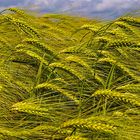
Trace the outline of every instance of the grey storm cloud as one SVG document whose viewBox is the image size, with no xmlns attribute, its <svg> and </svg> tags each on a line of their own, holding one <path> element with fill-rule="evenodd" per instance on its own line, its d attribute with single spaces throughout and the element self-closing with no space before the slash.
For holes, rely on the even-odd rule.
<svg viewBox="0 0 140 140">
<path fill-rule="evenodd" d="M 74 14 L 78 14 L 80 15 L 94 17 L 92 16 L 107 17 L 111 18 L 116 17 L 124 13 L 125 12 L 130 12 L 130 11 L 138 9 L 140 6 L 140 0 L 0 0 L 0 10 L 9 7 L 17 7 L 28 8 L 34 10 L 39 10 L 42 12 L 65 12 Z"/>
</svg>

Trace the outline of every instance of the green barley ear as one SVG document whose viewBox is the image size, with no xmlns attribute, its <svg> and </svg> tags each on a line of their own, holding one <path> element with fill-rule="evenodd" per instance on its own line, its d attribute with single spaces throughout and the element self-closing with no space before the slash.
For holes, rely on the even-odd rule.
<svg viewBox="0 0 140 140">
<path fill-rule="evenodd" d="M 55 63 L 52 63 L 48 66 L 51 68 L 56 68 L 64 71 L 65 72 L 70 74 L 74 76 L 80 80 L 82 80 L 86 78 L 79 72 L 72 67 L 70 66 L 66 66 L 68 65 L 58 62 L 53 62 Z"/>
<path fill-rule="evenodd" d="M 128 92 L 133 93 L 140 93 L 140 84 L 139 83 L 137 84 L 129 84 L 122 86 L 117 87 L 116 89 L 119 90 Z"/>
<path fill-rule="evenodd" d="M 40 37 L 40 36 L 38 32 L 35 30 L 37 29 L 35 29 L 29 25 L 24 21 L 17 19 L 16 19 L 11 16 L 8 15 L 4 16 L 5 21 L 7 21 L 16 26 L 21 30 L 27 34 L 33 37 L 41 38 Z"/>
<path fill-rule="evenodd" d="M 82 66 L 92 73 L 94 76 L 94 71 L 92 69 L 88 64 L 88 63 L 84 61 L 84 60 L 77 56 L 71 55 L 65 58 L 66 61 L 74 62 Z"/>
<path fill-rule="evenodd" d="M 88 120 L 90 119 L 79 119 L 81 118 L 77 119 L 69 120 L 65 122 L 61 125 L 61 128 L 65 129 L 68 128 L 78 128 L 82 130 L 83 129 L 89 130 L 95 132 L 99 133 L 98 132 L 104 133 L 113 134 L 114 134 L 114 130 L 117 128 L 113 126 L 108 124 L 101 123 L 94 121 L 96 122 L 92 121 Z"/>
<path fill-rule="evenodd" d="M 4 140 L 5 135 L 6 136 L 11 137 L 15 137 L 15 133 L 14 132 L 9 130 L 9 129 L 2 127 L 0 127 L 0 139 L 2 135 L 3 136 L 2 139 Z"/>
<path fill-rule="evenodd" d="M 113 24 L 124 30 L 126 34 L 129 33 L 131 35 L 135 35 L 136 37 L 136 33 L 135 30 L 132 28 L 133 27 L 128 24 L 124 22 L 118 21 Z"/>
<path fill-rule="evenodd" d="M 60 56 L 62 54 L 77 54 L 87 57 L 85 58 L 89 57 L 93 57 L 91 58 L 93 59 L 97 57 L 97 54 L 92 50 L 88 48 L 79 46 L 73 46 L 71 47 L 65 48 L 59 52 Z"/>
<path fill-rule="evenodd" d="M 40 104 L 37 104 L 33 103 L 29 101 L 27 102 L 20 102 L 16 103 L 12 106 L 12 110 L 15 111 L 22 112 L 34 115 L 43 116 L 45 116 L 47 114 L 48 110 L 47 108 L 43 108 L 38 105 Z"/>
<path fill-rule="evenodd" d="M 93 33 L 97 33 L 99 31 L 100 25 L 96 25 L 86 24 L 82 26 L 81 27 L 79 30 L 88 30 L 92 32 Z"/>
<path fill-rule="evenodd" d="M 0 43 L 5 46 L 9 48 L 10 45 L 6 39 L 2 37 L 0 37 Z"/>
<path fill-rule="evenodd" d="M 111 40 L 112 39 L 107 36 L 102 36 L 100 37 L 96 37 L 95 40 L 96 41 L 99 43 L 105 43 L 106 44 L 110 42 Z"/>
<path fill-rule="evenodd" d="M 38 127 L 33 128 L 32 132 L 39 133 L 43 132 L 44 133 L 49 133 L 53 135 L 47 135 L 51 138 L 47 138 L 50 139 L 53 137 L 54 139 L 58 136 L 61 138 L 66 136 L 64 135 L 70 135 L 71 133 L 71 131 L 69 130 L 59 129 L 59 127 L 50 125 L 48 124 L 49 125 L 45 124 L 41 124 L 41 125 L 36 126 Z"/>
<path fill-rule="evenodd" d="M 131 48 L 136 47 L 138 46 L 137 42 L 135 42 L 129 39 L 124 39 L 126 40 L 117 40 L 113 41 L 108 44 L 108 47 L 133 47 Z"/>
<path fill-rule="evenodd" d="M 47 53 L 51 55 L 56 55 L 53 49 L 51 49 L 53 48 L 49 46 L 37 39 L 33 38 L 26 38 L 28 39 L 24 39 L 23 42 L 24 43 L 30 44 L 40 49 L 45 52 L 49 52 Z"/>
<path fill-rule="evenodd" d="M 113 39 L 115 36 L 116 40 L 118 38 L 119 39 L 123 38 L 121 39 L 127 38 L 127 37 L 126 33 L 121 30 L 122 29 L 117 28 L 115 29 L 114 29 L 106 31 L 107 35 L 111 37 L 110 40 L 113 36 Z"/>
<path fill-rule="evenodd" d="M 106 90 L 97 90 L 96 92 L 92 94 L 92 97 L 98 98 L 98 99 L 102 98 L 102 97 L 107 99 L 110 100 L 119 101 L 120 104 L 123 103 L 138 107 L 140 107 L 140 104 L 139 97 L 133 94 L 129 93 L 121 93 L 116 91 Z"/>
<path fill-rule="evenodd" d="M 118 21 L 122 21 L 128 24 L 133 26 L 140 27 L 140 19 L 132 17 L 122 17 L 118 19 Z"/>
<path fill-rule="evenodd" d="M 46 61 L 43 57 L 44 56 L 41 56 L 34 52 L 29 50 L 20 49 L 15 52 L 17 52 L 24 53 L 33 58 L 34 58 L 39 61 L 45 64 L 46 65 L 48 65 L 47 59 Z"/>
<path fill-rule="evenodd" d="M 0 139 L 2 135 L 3 136 L 2 139 L 3 140 L 6 138 L 7 140 L 7 138 L 12 140 L 17 139 L 25 139 L 34 134 L 32 133 L 31 129 L 25 129 L 27 130 L 23 129 L 17 129 L 4 127 L 0 127 Z"/>
<path fill-rule="evenodd" d="M 26 17 L 27 17 L 27 13 L 26 15 L 25 12 L 22 10 L 18 8 L 16 8 L 12 7 L 14 8 L 10 8 L 3 10 L 6 11 L 10 11 L 15 13 L 21 16 Z"/>
<path fill-rule="evenodd" d="M 43 88 L 50 89 L 54 91 L 58 92 L 63 95 L 69 99 L 73 101 L 77 104 L 79 104 L 79 100 L 74 96 L 73 96 L 71 92 L 68 91 L 57 85 L 53 83 L 48 82 L 44 82 L 46 83 L 38 84 L 35 88 L 35 89 L 39 89 Z"/>
<path fill-rule="evenodd" d="M 69 136 L 64 139 L 66 140 L 89 140 L 86 138 L 82 137 L 79 135 L 71 135 L 73 136 Z"/>
</svg>

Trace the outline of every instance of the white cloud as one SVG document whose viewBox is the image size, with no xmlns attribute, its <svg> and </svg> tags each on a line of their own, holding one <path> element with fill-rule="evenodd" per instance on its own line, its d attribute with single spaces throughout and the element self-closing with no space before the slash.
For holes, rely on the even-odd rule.
<svg viewBox="0 0 140 140">
<path fill-rule="evenodd" d="M 34 3 L 36 5 L 44 6 L 48 6 L 56 3 L 58 0 L 34 0 L 33 4 Z M 60 0 L 60 2 L 61 2 L 61 1 Z"/>
<path fill-rule="evenodd" d="M 33 10 L 37 10 L 46 12 L 48 9 L 48 11 L 57 12 L 62 12 L 77 13 L 83 15 L 89 16 L 96 15 L 101 15 L 101 17 L 105 15 L 109 15 L 113 13 L 114 15 L 112 16 L 117 16 L 122 14 L 125 12 L 137 9 L 139 9 L 140 4 L 140 0 L 8 0 L 0 0 L 0 9 L 3 9 L 7 7 L 15 7 L 17 6 Z"/>
<path fill-rule="evenodd" d="M 119 9 L 129 9 L 130 7 L 130 9 L 135 7 L 139 5 L 140 5 L 140 0 L 102 0 L 102 2 L 98 3 L 96 7 L 96 10 L 99 11 L 104 11 L 110 9 L 114 9 L 112 10 Z"/>
</svg>

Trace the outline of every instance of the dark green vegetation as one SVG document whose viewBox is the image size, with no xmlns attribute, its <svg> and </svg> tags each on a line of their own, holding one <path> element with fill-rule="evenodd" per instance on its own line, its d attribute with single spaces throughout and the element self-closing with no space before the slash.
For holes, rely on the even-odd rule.
<svg viewBox="0 0 140 140">
<path fill-rule="evenodd" d="M 137 17 L 121 17 L 108 23 L 100 22 L 83 18 L 64 15 L 52 14 L 47 14 L 40 17 L 29 15 L 18 9 L 12 8 L 1 12 L 0 19 L 0 140 L 105 140 L 140 140 L 140 50 L 140 19 Z"/>
</svg>

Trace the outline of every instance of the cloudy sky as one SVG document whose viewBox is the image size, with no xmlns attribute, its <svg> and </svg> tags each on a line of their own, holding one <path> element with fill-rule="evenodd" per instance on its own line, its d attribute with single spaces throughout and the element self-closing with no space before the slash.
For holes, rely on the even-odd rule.
<svg viewBox="0 0 140 140">
<path fill-rule="evenodd" d="M 114 18 L 123 14 L 124 13 L 139 9 L 140 9 L 140 0 L 0 0 L 0 10 L 4 9 L 8 7 L 20 7 L 24 8 L 42 12 L 42 13 L 47 12 L 55 12 L 53 13 L 62 12 L 76 14 L 84 16 L 95 17 Z"/>
</svg>

